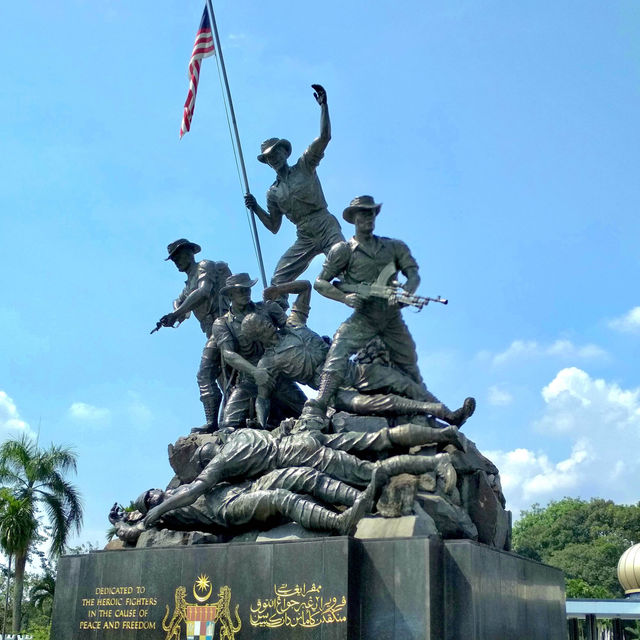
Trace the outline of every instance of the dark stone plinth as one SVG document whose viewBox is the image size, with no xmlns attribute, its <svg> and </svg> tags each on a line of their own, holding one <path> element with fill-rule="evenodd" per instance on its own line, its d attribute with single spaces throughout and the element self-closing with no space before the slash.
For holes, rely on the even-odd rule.
<svg viewBox="0 0 640 640">
<path fill-rule="evenodd" d="M 234 629 L 226 640 L 253 639 L 368 640 L 372 638 L 407 640 L 498 640 L 502 639 L 559 640 L 565 637 L 564 581 L 561 571 L 467 540 L 443 542 L 435 537 L 360 540 L 342 537 L 279 542 L 225 544 L 96 552 L 81 556 L 68 556 L 60 559 L 51 637 L 55 640 L 81 639 L 138 640 L 169 638 L 187 638 L 187 617 L 217 618 L 214 638 L 220 637 L 220 625 L 230 622 Z"/>
<path fill-rule="evenodd" d="M 560 570 L 502 551 L 474 542 L 461 540 L 444 542 L 444 603 L 445 633 L 443 637 L 447 640 L 487 640 L 492 639 L 545 640 L 564 640 L 566 636 L 565 588 L 563 575 Z"/>
</svg>

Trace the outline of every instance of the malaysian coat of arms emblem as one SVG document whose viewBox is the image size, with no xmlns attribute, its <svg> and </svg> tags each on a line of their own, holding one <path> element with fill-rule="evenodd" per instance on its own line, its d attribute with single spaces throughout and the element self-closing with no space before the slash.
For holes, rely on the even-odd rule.
<svg viewBox="0 0 640 640">
<path fill-rule="evenodd" d="M 217 640 L 235 640 L 235 634 L 240 630 L 242 625 L 239 615 L 239 605 L 234 606 L 235 625 L 231 612 L 231 590 L 227 585 L 220 587 L 217 601 L 209 602 L 214 588 L 208 576 L 201 574 L 195 582 L 193 588 L 194 603 L 187 602 L 187 589 L 183 586 L 177 587 L 175 593 L 175 603 L 174 610 L 171 616 L 169 606 L 166 606 L 166 613 L 162 622 L 162 628 L 166 633 L 165 640 L 215 640 L 216 627 L 219 631 Z"/>
</svg>

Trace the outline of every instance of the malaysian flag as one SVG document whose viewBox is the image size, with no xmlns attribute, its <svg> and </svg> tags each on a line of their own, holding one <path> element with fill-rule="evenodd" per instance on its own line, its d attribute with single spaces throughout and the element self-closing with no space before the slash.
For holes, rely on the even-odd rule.
<svg viewBox="0 0 640 640">
<path fill-rule="evenodd" d="M 202 59 L 215 54 L 214 43 L 210 21 L 206 5 L 205 6 L 200 25 L 197 32 L 188 68 L 190 81 L 188 95 L 184 106 L 183 115 L 180 131 L 180 138 L 190 130 L 191 122 L 194 111 L 201 64 Z"/>
</svg>

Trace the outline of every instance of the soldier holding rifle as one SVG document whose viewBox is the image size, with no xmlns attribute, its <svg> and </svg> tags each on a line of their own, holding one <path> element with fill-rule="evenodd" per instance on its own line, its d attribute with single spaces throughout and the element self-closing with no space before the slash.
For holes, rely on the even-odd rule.
<svg viewBox="0 0 640 640">
<path fill-rule="evenodd" d="M 220 352 L 212 335 L 212 326 L 215 319 L 227 310 L 220 296 L 220 289 L 231 274 L 227 263 L 207 260 L 196 261 L 194 256 L 201 251 L 201 246 L 182 238 L 169 244 L 167 248 L 169 256 L 165 260 L 171 260 L 179 271 L 187 275 L 184 289 L 173 304 L 175 310 L 161 317 L 152 333 L 163 327 L 171 327 L 178 326 L 193 312 L 207 338 L 197 376 L 197 380 L 204 409 L 206 421 L 205 425 L 192 430 L 202 432 L 214 432 L 218 427 L 218 416 L 222 395 L 217 380 L 222 374 Z"/>
<path fill-rule="evenodd" d="M 417 362 L 415 344 L 401 315 L 399 302 L 406 303 L 415 292 L 420 282 L 417 264 L 406 244 L 398 240 L 373 235 L 375 220 L 382 207 L 370 195 L 355 197 L 343 213 L 343 219 L 355 225 L 355 236 L 348 241 L 337 244 L 332 248 L 315 283 L 316 290 L 324 296 L 341 302 L 353 308 L 354 312 L 339 328 L 335 335 L 322 372 L 318 398 L 307 403 L 310 412 L 316 407 L 324 414 L 343 380 L 349 358 L 377 335 L 386 345 L 393 364 L 424 388 Z M 375 283 L 384 270 L 394 282 L 399 271 L 407 278 L 402 287 L 407 295 L 405 300 L 378 296 L 374 288 L 359 289 L 358 285 Z M 465 401 L 469 414 L 475 404 L 471 398 Z M 331 282 L 338 277 L 342 277 L 342 285 Z M 340 286 L 352 292 L 341 291 Z"/>
<path fill-rule="evenodd" d="M 318 389 L 329 345 L 326 341 L 306 325 L 310 307 L 311 283 L 302 280 L 270 287 L 263 292 L 265 299 L 273 299 L 282 294 L 298 294 L 286 323 L 280 330 L 266 317 L 252 312 L 243 318 L 241 326 L 242 333 L 250 336 L 266 349 L 257 366 L 270 374 L 270 380 L 262 384 L 258 383 L 258 397 L 256 401 L 256 417 L 259 425 L 266 426 L 269 414 L 270 397 L 280 380 L 287 379 Z M 475 404 L 469 397 L 461 408 L 452 411 L 438 400 L 432 393 L 397 369 L 389 365 L 390 357 L 380 338 L 375 338 L 345 363 L 343 382 L 336 394 L 334 405 L 337 410 L 366 415 L 379 415 L 429 414 L 459 428 L 473 412 Z M 434 430 L 433 442 L 456 440 L 458 430 L 450 427 Z"/>
</svg>

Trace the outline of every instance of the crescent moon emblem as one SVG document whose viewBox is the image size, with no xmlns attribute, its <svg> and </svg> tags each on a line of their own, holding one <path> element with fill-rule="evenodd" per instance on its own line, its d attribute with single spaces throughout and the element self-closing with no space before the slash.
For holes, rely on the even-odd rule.
<svg viewBox="0 0 640 640">
<path fill-rule="evenodd" d="M 194 583 L 193 591 L 193 594 L 196 600 L 201 603 L 206 601 L 211 596 L 213 584 L 209 582 L 209 589 L 205 596 L 199 596 L 196 592 L 196 588 Z"/>
</svg>

